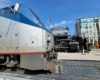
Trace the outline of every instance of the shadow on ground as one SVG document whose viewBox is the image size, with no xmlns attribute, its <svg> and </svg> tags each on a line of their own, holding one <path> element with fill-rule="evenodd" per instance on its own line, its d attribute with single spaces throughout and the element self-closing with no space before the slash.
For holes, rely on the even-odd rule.
<svg viewBox="0 0 100 80">
<path fill-rule="evenodd" d="M 51 74 L 51 72 L 50 71 L 42 70 L 33 70 L 35 71 L 29 70 L 25 70 L 24 74 L 29 74 L 33 75 L 44 74 L 49 74 L 47 73 Z"/>
</svg>

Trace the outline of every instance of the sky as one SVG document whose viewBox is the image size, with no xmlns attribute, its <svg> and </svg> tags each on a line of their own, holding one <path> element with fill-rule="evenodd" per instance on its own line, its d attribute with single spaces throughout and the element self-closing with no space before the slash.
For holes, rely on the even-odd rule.
<svg viewBox="0 0 100 80">
<path fill-rule="evenodd" d="M 69 30 L 69 35 L 71 31 L 71 34 L 74 34 L 75 32 L 75 23 L 77 19 L 85 17 L 97 16 L 100 15 L 100 0 L 0 0 L 0 8 L 6 7 L 8 5 L 14 5 L 16 3 L 24 4 L 26 5 L 33 10 L 33 11 L 40 19 L 44 24 L 47 28 L 48 24 L 48 19 L 51 19 L 50 26 L 50 28 L 58 26 L 67 27 L 65 26 L 69 27 L 70 31 Z"/>
</svg>

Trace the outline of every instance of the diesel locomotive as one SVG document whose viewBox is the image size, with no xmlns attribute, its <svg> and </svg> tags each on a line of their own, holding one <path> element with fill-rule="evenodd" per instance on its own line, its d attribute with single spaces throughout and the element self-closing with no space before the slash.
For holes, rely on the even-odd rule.
<svg viewBox="0 0 100 80">
<path fill-rule="evenodd" d="M 16 4 L 12 6 L 8 6 L 4 8 L 0 9 L 0 66 L 13 67 L 18 67 L 30 70 L 47 70 L 52 72 L 54 68 L 54 64 L 51 58 L 55 57 L 54 56 L 52 53 L 52 52 L 54 45 L 54 39 L 50 32 L 44 25 L 39 18 L 30 8 L 23 4 L 20 4 L 16 3 Z"/>
</svg>

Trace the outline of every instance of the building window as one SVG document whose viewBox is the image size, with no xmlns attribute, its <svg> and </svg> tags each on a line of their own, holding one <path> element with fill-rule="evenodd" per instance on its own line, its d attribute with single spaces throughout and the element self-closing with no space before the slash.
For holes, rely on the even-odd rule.
<svg viewBox="0 0 100 80">
<path fill-rule="evenodd" d="M 91 28 L 91 26 L 88 27 Z"/>
<path fill-rule="evenodd" d="M 100 23 L 100 18 L 98 20 Z"/>
<path fill-rule="evenodd" d="M 98 19 L 95 19 L 94 22 L 98 22 Z"/>
<path fill-rule="evenodd" d="M 92 33 L 92 31 L 89 32 Z M 91 35 L 92 35 L 92 34 L 91 33 Z"/>
<path fill-rule="evenodd" d="M 88 31 L 85 32 L 88 33 Z"/>
<path fill-rule="evenodd" d="M 87 22 L 90 22 L 90 20 L 87 20 Z"/>
<path fill-rule="evenodd" d="M 96 32 L 93 32 L 94 35 L 96 35 Z"/>
<path fill-rule="evenodd" d="M 94 19 L 92 18 L 89 20 L 92 22 L 94 22 Z"/>
<path fill-rule="evenodd" d="M 81 23 L 86 23 L 88 21 L 85 19 L 81 19 Z"/>
</svg>

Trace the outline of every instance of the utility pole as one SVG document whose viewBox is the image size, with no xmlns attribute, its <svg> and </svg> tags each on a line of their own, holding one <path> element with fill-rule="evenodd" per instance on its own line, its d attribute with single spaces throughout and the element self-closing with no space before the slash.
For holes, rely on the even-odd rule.
<svg viewBox="0 0 100 80">
<path fill-rule="evenodd" d="M 48 19 L 48 30 L 50 30 L 50 25 L 51 19 Z"/>
</svg>

